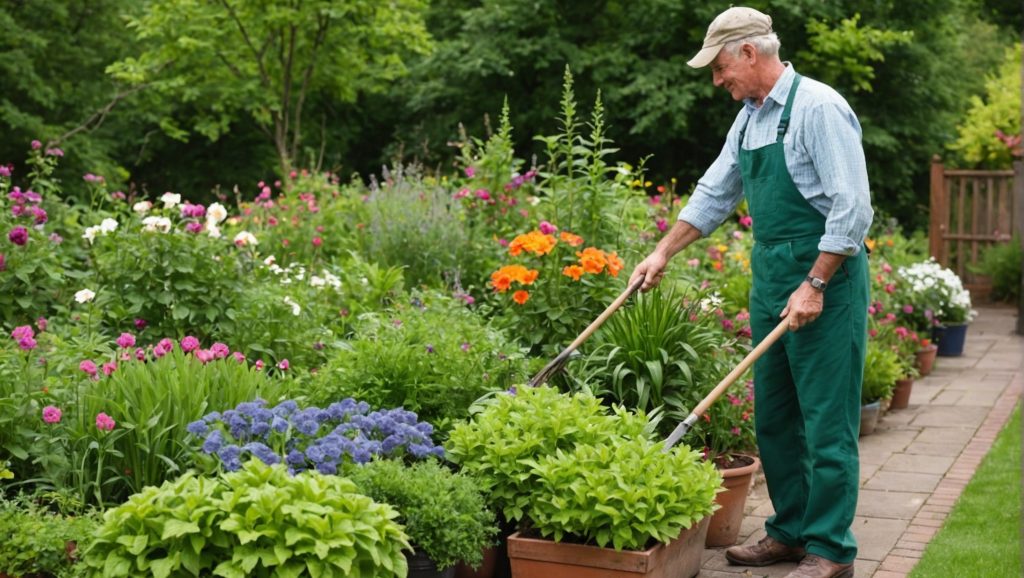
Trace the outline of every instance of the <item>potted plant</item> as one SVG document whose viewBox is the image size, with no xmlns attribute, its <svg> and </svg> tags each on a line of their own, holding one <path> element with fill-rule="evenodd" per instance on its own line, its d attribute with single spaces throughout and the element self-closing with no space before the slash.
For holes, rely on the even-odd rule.
<svg viewBox="0 0 1024 578">
<path fill-rule="evenodd" d="M 917 365 L 917 352 L 920 346 L 920 339 L 917 333 L 898 323 L 898 319 L 890 314 L 883 316 L 877 314 L 869 318 L 869 338 L 883 348 L 890 350 L 895 354 L 899 370 L 899 376 L 895 382 L 889 409 L 905 409 L 908 405 L 914 380 L 918 374 Z"/>
<path fill-rule="evenodd" d="M 880 411 L 881 401 L 890 398 L 896 381 L 901 376 L 901 372 L 898 356 L 894 351 L 875 340 L 868 340 L 861 395 L 862 402 L 860 436 L 872 434 L 876 426 Z"/>
<path fill-rule="evenodd" d="M 908 299 L 915 301 L 913 314 L 922 316 L 929 325 L 918 329 L 931 329 L 933 337 L 937 343 L 939 356 L 958 356 L 962 354 L 967 326 L 977 313 L 972 308 L 970 292 L 963 286 L 961 279 L 952 270 L 942 267 L 932 258 L 927 261 L 916 263 L 908 267 L 901 267 L 897 274 L 907 286 Z"/>
<path fill-rule="evenodd" d="M 531 491 L 532 506 L 528 525 L 508 539 L 513 578 L 600 576 L 608 577 L 665 576 L 691 577 L 699 572 L 709 516 L 715 508 L 714 497 L 722 481 L 717 470 L 697 452 L 680 445 L 665 453 L 662 442 L 644 437 L 621 437 L 590 444 L 580 444 L 571 450 L 545 456 L 531 465 L 540 482 Z"/>
<path fill-rule="evenodd" d="M 475 481 L 467 476 L 455 473 L 433 460 L 406 465 L 399 461 L 386 459 L 345 467 L 345 475 L 355 483 L 360 492 L 379 502 L 393 506 L 400 514 L 396 521 L 403 525 L 415 552 L 407 555 L 409 563 L 409 578 L 452 577 L 457 561 L 476 567 L 482 565 L 484 548 L 493 545 L 497 530 L 494 513 L 488 509 Z"/>
<path fill-rule="evenodd" d="M 532 502 L 532 492 L 539 483 L 539 477 L 531 465 L 544 456 L 572 450 L 578 445 L 597 443 L 608 438 L 611 431 L 621 436 L 639 436 L 654 429 L 646 417 L 621 410 L 610 414 L 597 398 L 583 393 L 568 395 L 549 387 L 534 388 L 522 386 L 488 397 L 472 410 L 471 420 L 455 424 L 444 447 L 448 459 L 475 478 L 489 505 L 498 514 L 500 531 L 495 563 L 495 575 L 506 575 L 509 569 L 505 540 L 528 515 Z"/>
<path fill-rule="evenodd" d="M 928 338 L 921 338 L 919 342 L 919 348 L 915 353 L 915 366 L 918 372 L 918 375 L 923 377 L 929 375 L 933 369 L 935 360 L 937 356 L 938 346 Z"/>
</svg>

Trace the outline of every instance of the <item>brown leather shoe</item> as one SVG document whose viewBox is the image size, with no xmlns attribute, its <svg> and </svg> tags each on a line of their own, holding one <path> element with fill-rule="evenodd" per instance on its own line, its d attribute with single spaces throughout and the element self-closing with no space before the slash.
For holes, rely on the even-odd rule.
<svg viewBox="0 0 1024 578">
<path fill-rule="evenodd" d="M 795 570 L 786 576 L 786 578 L 852 578 L 854 575 L 853 563 L 841 564 L 829 560 L 813 554 L 806 556 Z"/>
<path fill-rule="evenodd" d="M 797 562 L 805 558 L 806 553 L 803 547 L 792 547 L 784 544 L 767 535 L 756 544 L 745 546 L 735 546 L 726 550 L 725 557 L 731 564 L 761 567 L 785 561 Z"/>
</svg>

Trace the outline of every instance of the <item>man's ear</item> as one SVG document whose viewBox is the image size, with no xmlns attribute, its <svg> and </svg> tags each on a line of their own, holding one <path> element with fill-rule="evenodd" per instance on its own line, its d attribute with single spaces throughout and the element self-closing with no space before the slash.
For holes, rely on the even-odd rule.
<svg viewBox="0 0 1024 578">
<path fill-rule="evenodd" d="M 741 47 L 740 52 L 750 63 L 752 65 L 756 63 L 758 55 L 757 51 L 753 44 L 748 43 L 744 43 Z"/>
</svg>

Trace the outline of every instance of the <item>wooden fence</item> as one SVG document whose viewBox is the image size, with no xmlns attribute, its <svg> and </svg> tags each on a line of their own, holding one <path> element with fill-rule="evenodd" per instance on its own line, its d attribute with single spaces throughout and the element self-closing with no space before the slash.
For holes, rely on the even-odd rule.
<svg viewBox="0 0 1024 578">
<path fill-rule="evenodd" d="M 990 245 L 1010 241 L 1017 226 L 1014 207 L 1014 170 L 965 170 L 947 169 L 937 156 L 932 161 L 931 176 L 929 246 L 930 254 L 940 263 L 956 272 L 973 294 L 983 298 L 991 289 L 990 280 L 982 274 L 972 271 L 972 265 L 978 262 L 982 250 Z"/>
</svg>

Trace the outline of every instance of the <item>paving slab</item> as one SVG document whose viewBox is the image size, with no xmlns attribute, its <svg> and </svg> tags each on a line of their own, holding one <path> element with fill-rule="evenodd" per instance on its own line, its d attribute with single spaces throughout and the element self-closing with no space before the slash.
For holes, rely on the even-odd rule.
<svg viewBox="0 0 1024 578">
<path fill-rule="evenodd" d="M 942 474 L 912 473 L 902 472 L 880 471 L 870 478 L 862 487 L 868 490 L 879 490 L 901 492 L 924 492 L 929 493 L 933 492 L 943 476 Z"/>
<path fill-rule="evenodd" d="M 860 516 L 877 518 L 896 519 L 911 519 L 925 503 L 931 493 L 860 489 L 856 514 Z"/>
<path fill-rule="evenodd" d="M 940 406 L 930 407 L 929 411 L 921 413 L 911 424 L 922 427 L 930 426 L 947 427 L 955 427 L 966 426 L 979 427 L 991 408 L 979 407 L 968 407 L 962 406 L 952 407 Z"/>
<path fill-rule="evenodd" d="M 890 458 L 881 468 L 882 471 L 889 472 L 903 472 L 933 474 L 944 475 L 950 468 L 954 461 L 954 457 L 928 456 L 909 454 L 894 454 Z"/>
<path fill-rule="evenodd" d="M 854 520 L 852 528 L 858 543 L 858 564 L 862 561 L 869 560 L 879 562 L 887 556 L 893 546 L 900 538 L 909 524 L 906 520 L 894 519 L 871 518 L 858 516 Z"/>
</svg>

